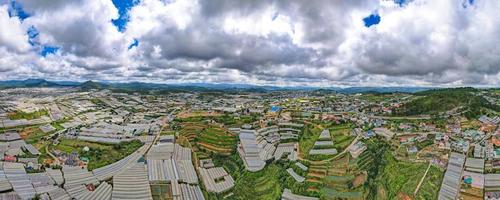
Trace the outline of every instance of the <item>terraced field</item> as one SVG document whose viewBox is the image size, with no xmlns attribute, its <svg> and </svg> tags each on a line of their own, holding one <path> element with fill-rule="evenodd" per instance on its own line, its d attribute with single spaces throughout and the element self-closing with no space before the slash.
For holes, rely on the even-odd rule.
<svg viewBox="0 0 500 200">
<path fill-rule="evenodd" d="M 380 142 L 376 140 L 364 140 L 365 144 L 367 144 L 367 150 L 363 153 L 358 158 L 348 163 L 357 163 L 356 167 L 352 169 L 358 172 L 362 172 L 366 171 L 368 184 L 365 184 L 363 188 L 364 190 L 364 199 L 387 199 L 384 184 L 383 186 L 385 180 L 380 180 L 381 175 L 386 164 L 384 157 L 387 153 L 388 145 L 384 142 Z"/>
<path fill-rule="evenodd" d="M 350 168 L 354 168 L 350 165 L 354 163 L 352 163 L 349 155 L 347 154 L 333 161 L 329 162 L 323 162 L 323 165 L 310 165 L 314 172 L 308 174 L 308 181 L 315 183 L 319 183 L 322 185 L 320 187 L 312 185 L 309 189 L 309 191 L 317 191 L 322 199 L 363 199 L 363 188 L 352 188 L 353 182 L 356 177 L 348 172 Z M 313 175 L 320 173 L 322 175 L 316 176 Z"/>
<path fill-rule="evenodd" d="M 201 122 L 192 121 L 188 121 L 190 122 L 182 122 L 180 126 L 181 127 L 179 131 L 179 137 L 177 138 L 177 142 L 186 147 L 190 147 L 196 154 L 197 158 L 200 159 L 208 158 L 208 154 L 199 150 L 195 140 L 198 134 L 202 132 L 204 129 L 208 127 L 209 126 L 205 124 L 200 121 Z"/>
<path fill-rule="evenodd" d="M 338 151 L 340 152 L 347 148 L 355 138 L 355 136 L 350 136 L 351 128 L 349 124 L 341 124 L 343 125 L 338 125 L 331 128 L 330 129 L 330 133 L 334 143 L 334 148 Z"/>
<path fill-rule="evenodd" d="M 197 136 L 197 144 L 200 148 L 205 150 L 211 152 L 217 153 L 225 155 L 229 155 L 234 152 L 236 145 L 236 137 L 234 134 L 230 133 L 225 130 L 221 128 L 213 127 L 205 129 Z"/>
<path fill-rule="evenodd" d="M 368 151 L 360 155 L 357 159 L 357 169 L 360 170 L 368 170 L 373 162 L 374 156 L 372 152 Z"/>
<path fill-rule="evenodd" d="M 262 170 L 254 173 L 245 171 L 241 178 L 236 181 L 236 185 L 234 191 L 234 196 L 230 199 L 260 199 L 264 200 L 273 199 L 278 199 L 281 195 L 282 187 L 280 183 L 280 178 L 283 172 L 281 168 L 274 164 L 271 164 Z"/>
<path fill-rule="evenodd" d="M 328 170 L 327 174 L 330 175 L 342 176 L 342 175 L 346 174 L 349 167 L 350 156 L 347 154 L 345 154 L 345 155 L 335 160 L 331 163 L 331 165 Z"/>
<path fill-rule="evenodd" d="M 184 122 L 181 124 L 181 128 L 179 131 L 179 135 L 182 136 L 186 137 L 189 140 L 192 145 L 194 144 L 194 139 L 196 138 L 197 134 L 202 132 L 204 129 L 208 127 L 208 126 L 200 122 Z"/>
<path fill-rule="evenodd" d="M 307 182 L 317 183 L 321 183 L 321 181 L 327 174 L 329 166 L 329 162 L 319 161 L 311 161 L 306 179 Z"/>
<path fill-rule="evenodd" d="M 307 176 L 306 182 L 312 183 L 308 189 L 308 191 L 315 191 L 319 192 L 321 188 L 317 188 L 317 184 L 324 184 L 324 178 L 328 176 L 341 176 L 345 175 L 348 169 L 349 165 L 349 155 L 345 155 L 333 161 L 310 161 L 310 164 Z"/>
<path fill-rule="evenodd" d="M 304 129 L 303 134 L 300 135 L 299 140 L 300 157 L 305 158 L 308 156 L 309 152 L 313 147 L 315 142 L 318 138 L 322 130 L 322 129 L 312 125 L 307 125 Z"/>
<path fill-rule="evenodd" d="M 333 199 L 348 199 L 359 200 L 363 199 L 363 192 L 361 191 L 340 191 L 330 188 L 324 187 L 326 188 L 321 189 L 321 199 L 328 199 L 326 200 Z"/>
</svg>

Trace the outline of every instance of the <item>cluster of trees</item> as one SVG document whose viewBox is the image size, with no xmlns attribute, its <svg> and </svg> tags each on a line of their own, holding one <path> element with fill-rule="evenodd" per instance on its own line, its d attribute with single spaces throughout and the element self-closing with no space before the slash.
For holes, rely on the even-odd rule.
<svg viewBox="0 0 500 200">
<path fill-rule="evenodd" d="M 496 111 L 500 111 L 500 106 L 498 105 L 492 104 L 483 97 L 477 94 L 479 90 L 472 88 L 449 88 L 445 89 L 432 90 L 416 93 L 417 98 L 405 104 L 399 109 L 396 110 L 395 115 L 403 115 L 407 116 L 424 114 L 435 115 L 458 108 L 462 108 L 463 115 L 469 118 L 475 118 L 485 113 L 485 109 L 490 109 Z"/>
</svg>

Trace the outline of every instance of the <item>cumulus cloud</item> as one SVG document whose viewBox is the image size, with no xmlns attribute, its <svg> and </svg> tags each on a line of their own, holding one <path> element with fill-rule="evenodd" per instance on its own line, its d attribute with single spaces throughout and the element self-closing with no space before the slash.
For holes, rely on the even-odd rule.
<svg viewBox="0 0 500 200">
<path fill-rule="evenodd" d="M 317 85 L 321 86 L 344 85 L 440 85 L 447 86 L 470 85 L 487 85 L 498 86 L 500 78 L 500 51 L 498 47 L 500 31 L 500 18 L 494 16 L 500 8 L 500 1 L 465 1 L 445 0 L 441 1 L 417 0 L 407 2 L 370 0 L 357 1 L 325 0 L 256 1 L 230 0 L 203 1 L 199 0 L 141 0 L 129 5 L 123 26 L 119 30 L 111 20 L 119 18 L 120 13 L 111 0 L 56 0 L 15 0 L 29 17 L 22 19 L 10 11 L 12 6 L 11 1 L 0 1 L 0 26 L 5 28 L 0 31 L 0 78 L 5 79 L 32 77 L 59 79 L 127 81 L 131 80 L 168 83 L 185 82 L 220 82 L 289 85 Z M 46 46 L 59 48 L 54 54 L 41 55 L 39 50 Z M 376 15 L 381 20 L 367 27 L 363 19 Z M 36 39 L 27 32 L 31 29 L 37 31 Z"/>
<path fill-rule="evenodd" d="M 23 52 L 27 51 L 30 47 L 27 42 L 28 38 L 27 33 L 23 29 L 21 23 L 18 18 L 9 17 L 9 9 L 7 5 L 0 5 L 0 26 L 2 29 L 0 32 L 0 48 L 5 48 L 10 51 Z"/>
</svg>

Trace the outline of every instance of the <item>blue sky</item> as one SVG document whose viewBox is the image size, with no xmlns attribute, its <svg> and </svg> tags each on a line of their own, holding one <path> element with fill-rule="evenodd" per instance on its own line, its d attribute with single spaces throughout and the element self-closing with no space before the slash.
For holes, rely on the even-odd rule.
<svg viewBox="0 0 500 200">
<path fill-rule="evenodd" d="M 137 47 L 139 45 L 139 41 L 136 39 L 135 38 L 131 44 L 130 44 L 128 48 L 129 50 L 133 48 L 133 47 Z"/>
<path fill-rule="evenodd" d="M 376 13 L 372 14 L 370 14 L 370 15 L 364 18 L 363 17 L 363 21 L 366 27 L 370 27 L 370 26 L 379 24 L 381 20 L 381 17 Z"/>
<path fill-rule="evenodd" d="M 123 32 L 126 28 L 127 23 L 129 19 L 128 13 L 131 8 L 139 3 L 139 1 L 137 0 L 112 0 L 113 3 L 118 10 L 119 16 L 117 19 L 112 19 L 113 24 L 117 27 L 119 31 Z"/>
<path fill-rule="evenodd" d="M 247 1 L 243 0 L 223 1 L 177 0 L 162 1 L 158 0 L 80 0 L 55 1 L 5 0 L 0 2 L 0 79 L 33 78 L 48 78 L 62 80 L 140 81 L 170 83 L 191 82 L 264 84 L 271 85 L 361 86 L 437 86 L 500 85 L 500 50 L 497 46 L 500 33 L 500 18 L 496 17 L 500 6 L 500 1 L 448 0 L 433 1 L 425 0 L 403 0 L 385 1 L 373 0 L 347 1 L 342 4 L 335 4 L 327 0 L 312 1 L 291 0 L 284 4 L 279 1 Z"/>
<path fill-rule="evenodd" d="M 12 17 L 18 17 L 21 21 L 29 17 L 30 15 L 24 11 L 21 4 L 16 1 L 12 0 L 11 0 L 9 6 L 9 16 Z"/>
</svg>

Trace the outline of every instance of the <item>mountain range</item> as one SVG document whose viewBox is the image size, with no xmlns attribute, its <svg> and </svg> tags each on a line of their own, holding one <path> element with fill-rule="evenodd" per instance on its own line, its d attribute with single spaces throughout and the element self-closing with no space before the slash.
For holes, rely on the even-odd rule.
<svg viewBox="0 0 500 200">
<path fill-rule="evenodd" d="M 283 87 L 275 86 L 264 86 L 248 84 L 242 84 L 222 83 L 218 84 L 212 83 L 193 83 L 171 84 L 165 84 L 138 82 L 129 82 L 125 83 L 107 82 L 87 81 L 83 82 L 69 81 L 50 81 L 43 79 L 27 79 L 25 80 L 12 80 L 0 81 L 0 89 L 11 88 L 51 87 L 63 87 L 76 88 L 81 90 L 102 89 L 106 89 L 130 91 L 149 91 L 154 90 L 177 91 L 235 91 L 258 92 L 284 91 L 289 90 L 312 91 L 333 92 L 350 94 L 355 93 L 364 93 L 368 92 L 381 93 L 390 93 L 395 92 L 412 93 L 429 90 L 434 88 L 428 87 L 349 87 L 345 88 L 337 87 L 316 87 L 300 86 L 296 87 L 290 86 Z"/>
</svg>

